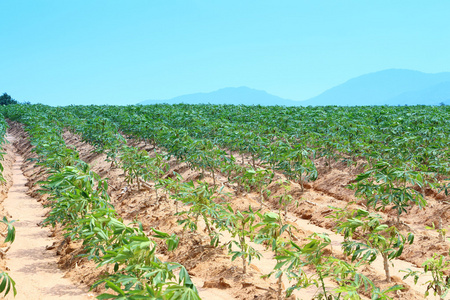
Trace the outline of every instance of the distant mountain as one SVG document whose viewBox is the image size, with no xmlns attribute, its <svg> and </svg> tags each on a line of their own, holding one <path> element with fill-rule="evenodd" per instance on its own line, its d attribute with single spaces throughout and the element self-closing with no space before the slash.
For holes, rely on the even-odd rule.
<svg viewBox="0 0 450 300">
<path fill-rule="evenodd" d="M 400 69 L 390 69 L 373 73 L 367 74 L 351 79 L 344 83 L 328 90 L 317 96 L 304 101 L 300 101 L 300 105 L 314 105 L 312 106 L 333 105 L 349 106 L 358 105 L 403 105 L 430 104 L 435 105 L 450 98 L 446 95 L 450 95 L 450 72 L 431 74 L 416 71 Z"/>
<path fill-rule="evenodd" d="M 388 100 L 385 104 L 394 105 L 438 105 L 442 103 L 446 105 L 450 105 L 450 81 L 446 81 L 426 88 L 418 91 L 406 92 L 399 95 Z"/>
<path fill-rule="evenodd" d="M 315 97 L 302 101 L 296 101 L 285 99 L 269 94 L 265 91 L 252 89 L 247 87 L 230 87 L 207 93 L 198 93 L 180 96 L 166 100 L 150 100 L 144 101 L 138 104 L 156 104 L 160 103 L 175 104 L 179 103 L 192 104 L 223 104 L 246 105 L 259 105 L 268 106 L 272 105 L 295 106 L 313 106 L 336 105 L 340 106 L 373 105 L 438 105 L 442 103 L 450 106 L 450 72 L 430 74 L 417 71 L 401 69 L 390 69 L 364 75 L 351 79 L 344 83 L 327 90 Z"/>
<path fill-rule="evenodd" d="M 295 101 L 281 98 L 270 94 L 261 90 L 257 90 L 246 87 L 229 87 L 207 93 L 198 93 L 180 96 L 166 100 L 148 100 L 138 103 L 143 105 L 152 104 L 161 104 L 159 103 L 176 104 L 180 103 L 189 104 L 223 104 L 246 105 L 261 105 L 266 106 L 277 105 L 292 106 L 299 105 L 300 101 Z"/>
</svg>

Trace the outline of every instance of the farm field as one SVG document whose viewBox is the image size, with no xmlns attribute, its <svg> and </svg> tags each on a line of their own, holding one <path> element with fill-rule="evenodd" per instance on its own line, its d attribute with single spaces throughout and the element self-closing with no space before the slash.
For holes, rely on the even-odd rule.
<svg viewBox="0 0 450 300">
<path fill-rule="evenodd" d="M 377 107 L 277 107 L 210 105 L 93 106 L 52 107 L 40 105 L 11 105 L 1 107 L 0 111 L 8 122 L 16 153 L 25 159 L 21 169 L 28 180 L 28 193 L 48 209 L 40 225 L 51 227 L 55 241 L 50 250 L 58 256 L 58 265 L 74 283 L 92 287 L 92 292 L 101 299 L 296 299 L 425 299 L 447 299 L 449 268 L 449 247 L 446 235 L 449 226 L 448 177 L 450 170 L 450 108 L 445 106 Z M 2 255 L 0 268 L 6 271 L 8 252 Z M 4 195 L 11 184 L 11 176 L 5 176 Z M 5 219 L 3 230 L 6 237 L 7 223 Z M 4 167 L 13 165 L 6 160 Z"/>
</svg>

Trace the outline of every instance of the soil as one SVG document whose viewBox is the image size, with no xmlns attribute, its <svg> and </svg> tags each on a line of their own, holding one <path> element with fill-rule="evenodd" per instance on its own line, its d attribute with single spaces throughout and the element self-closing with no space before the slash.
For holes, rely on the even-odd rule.
<svg viewBox="0 0 450 300">
<path fill-rule="evenodd" d="M 225 247 L 210 248 L 204 224 L 196 233 L 184 231 L 177 223 L 176 204 L 160 190 L 157 202 L 154 191 L 144 187 L 139 191 L 135 185 L 128 185 L 124 180 L 124 172 L 105 161 L 105 155 L 92 153 L 93 147 L 81 141 L 79 136 L 67 132 L 63 135 L 67 144 L 76 148 L 80 154 L 80 158 L 91 164 L 94 171 L 104 178 L 108 178 L 109 192 L 113 204 L 124 220 L 138 219 L 150 237 L 152 227 L 165 232 L 174 233 L 181 237 L 179 249 L 169 253 L 164 245 L 160 243 L 160 259 L 182 263 L 187 269 L 198 289 L 202 299 L 275 299 L 277 284 L 275 278 L 260 278 L 272 270 L 275 264 L 273 254 L 260 245 L 252 245 L 263 253 L 262 260 L 253 260 L 246 275 L 242 274 L 242 263 L 238 260 L 232 262 Z M 4 206 L 13 217 L 30 226 L 26 233 L 24 249 L 15 254 L 12 249 L 8 251 L 6 265 L 11 269 L 10 274 L 17 282 L 18 297 L 26 287 L 20 285 L 13 272 L 13 267 L 30 274 L 30 278 L 43 278 L 43 282 L 55 282 L 42 272 L 58 274 L 69 282 L 69 286 L 50 289 L 54 294 L 41 299 L 49 299 L 58 292 L 65 292 L 77 299 L 89 299 L 87 290 L 106 270 L 76 255 L 83 252 L 80 243 L 66 243 L 59 229 L 55 228 L 50 233 L 35 225 L 44 219 L 44 211 L 38 210 L 46 200 L 46 196 L 38 193 L 37 181 L 45 179 L 46 174 L 30 162 L 22 163 L 19 154 L 25 159 L 33 157 L 27 136 L 17 123 L 9 132 L 15 137 L 13 144 L 18 153 L 16 162 L 11 169 L 15 175 L 8 199 L 17 192 L 13 199 L 25 199 L 26 188 L 15 185 L 23 179 L 16 179 L 20 164 L 27 179 L 28 195 L 32 196 L 26 209 L 36 209 L 36 219 L 27 220 L 24 213 L 25 207 L 19 207 L 17 217 L 12 213 L 17 207 L 17 201 Z M 297 202 L 288 208 L 287 220 L 299 229 L 294 233 L 297 244 L 307 243 L 306 237 L 314 232 L 327 232 L 332 242 L 331 252 L 344 259 L 340 247 L 343 238 L 332 231 L 333 221 L 326 217 L 331 211 L 329 206 L 342 207 L 364 207 L 360 200 L 355 198 L 352 191 L 345 187 L 362 171 L 364 161 L 351 165 L 341 162 L 334 162 L 330 167 L 323 161 L 317 160 L 319 178 L 316 182 L 307 184 L 304 193 L 298 184 L 292 183 L 290 193 Z M 436 233 L 424 227 L 434 222 L 439 214 L 443 216 L 444 226 L 448 226 L 448 196 L 430 193 L 426 194 L 429 204 L 426 210 L 413 209 L 401 220 L 405 222 L 405 231 L 413 230 L 416 237 L 414 244 L 405 248 L 402 258 L 394 261 L 391 270 L 393 283 L 401 284 L 406 288 L 390 295 L 396 299 L 423 299 L 426 278 L 421 278 L 416 286 L 411 279 L 402 281 L 404 274 L 398 271 L 410 268 L 414 270 L 435 253 L 448 253 L 449 245 L 440 241 Z M 248 209 L 249 205 L 256 209 L 260 206 L 258 193 L 240 193 L 234 185 L 228 183 L 226 177 L 218 174 L 216 180 L 229 195 L 218 201 L 228 201 L 233 209 Z M 165 176 L 170 176 L 175 171 L 182 175 L 185 181 L 200 179 L 202 174 L 171 158 L 169 162 L 170 169 Z M 362 271 L 384 289 L 390 285 L 385 282 L 382 262 L 378 260 Z M 264 211 L 276 211 L 280 209 L 277 198 L 283 191 L 280 183 L 274 182 L 269 187 L 272 195 L 265 200 Z M 295 294 L 300 299 L 311 299 L 318 291 L 314 288 L 309 288 Z M 221 244 L 232 240 L 229 235 L 222 233 Z M 17 236 L 13 247 L 20 244 L 19 228 L 17 221 Z M 394 217 L 394 213 L 387 209 L 383 214 L 389 219 Z M 96 296 L 103 291 L 101 287 L 89 293 Z M 203 173 L 205 181 L 212 183 L 212 178 Z M 40 233 L 31 235 L 31 228 L 39 229 Z M 30 285 L 31 279 L 27 280 L 29 286 L 37 289 L 38 283 Z M 31 258 L 31 265 L 26 267 L 26 257 Z M 137 147 L 146 148 L 145 144 L 134 142 Z M 290 283 L 284 280 L 283 284 L 286 288 Z M 42 254 L 42 262 L 35 257 Z M 283 175 L 277 174 L 278 179 L 284 179 Z M 45 250 L 45 246 L 50 246 L 51 250 Z M 46 263 L 49 258 L 53 259 L 51 263 Z M 72 299 L 64 295 L 63 299 Z"/>
</svg>

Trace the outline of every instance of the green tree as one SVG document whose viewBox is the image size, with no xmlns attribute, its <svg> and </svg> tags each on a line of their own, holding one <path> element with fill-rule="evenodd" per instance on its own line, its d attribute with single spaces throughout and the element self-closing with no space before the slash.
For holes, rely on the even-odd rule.
<svg viewBox="0 0 450 300">
<path fill-rule="evenodd" d="M 0 105 L 7 105 L 14 104 L 18 104 L 18 102 L 9 95 L 7 93 L 3 93 L 0 97 Z"/>
</svg>

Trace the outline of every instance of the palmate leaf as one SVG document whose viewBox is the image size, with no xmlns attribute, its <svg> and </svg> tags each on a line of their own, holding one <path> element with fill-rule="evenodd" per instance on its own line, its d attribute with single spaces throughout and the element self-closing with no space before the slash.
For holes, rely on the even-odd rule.
<svg viewBox="0 0 450 300">
<path fill-rule="evenodd" d="M 9 222 L 6 217 L 5 215 L 1 221 L 0 219 L 0 222 L 5 224 L 6 226 L 7 224 L 7 235 L 4 242 L 6 243 L 9 242 L 13 243 L 15 239 L 15 227 L 11 224 L 15 222 L 14 220 L 13 220 Z"/>
<path fill-rule="evenodd" d="M 175 234 L 173 234 L 169 235 L 169 234 L 158 230 L 154 228 L 152 228 L 155 234 L 155 235 L 152 236 L 154 237 L 166 240 L 167 248 L 168 246 L 168 251 L 172 251 L 176 249 L 178 246 L 179 241 L 179 237 Z"/>
<path fill-rule="evenodd" d="M 1 271 L 3 272 L 0 272 L 0 281 L 1 279 L 0 286 L 0 294 L 4 292 L 4 296 L 8 295 L 12 288 L 14 296 L 16 296 L 17 292 L 15 287 L 15 283 L 13 279 L 5 272 Z"/>
<path fill-rule="evenodd" d="M 188 287 L 175 284 L 173 284 L 166 288 L 166 289 L 163 294 L 164 295 L 164 299 L 183 300 L 201 300 L 201 299 L 196 290 L 192 289 Z"/>
<path fill-rule="evenodd" d="M 185 267 L 180 265 L 181 266 L 179 274 L 179 281 L 180 285 L 182 282 L 184 286 L 189 288 L 196 292 L 197 292 L 197 290 L 190 277 Z"/>
<path fill-rule="evenodd" d="M 107 299 L 120 299 L 120 298 L 124 299 L 122 295 L 115 295 L 107 293 L 102 293 L 102 294 L 96 297 L 96 298 L 100 300 Z"/>
</svg>

